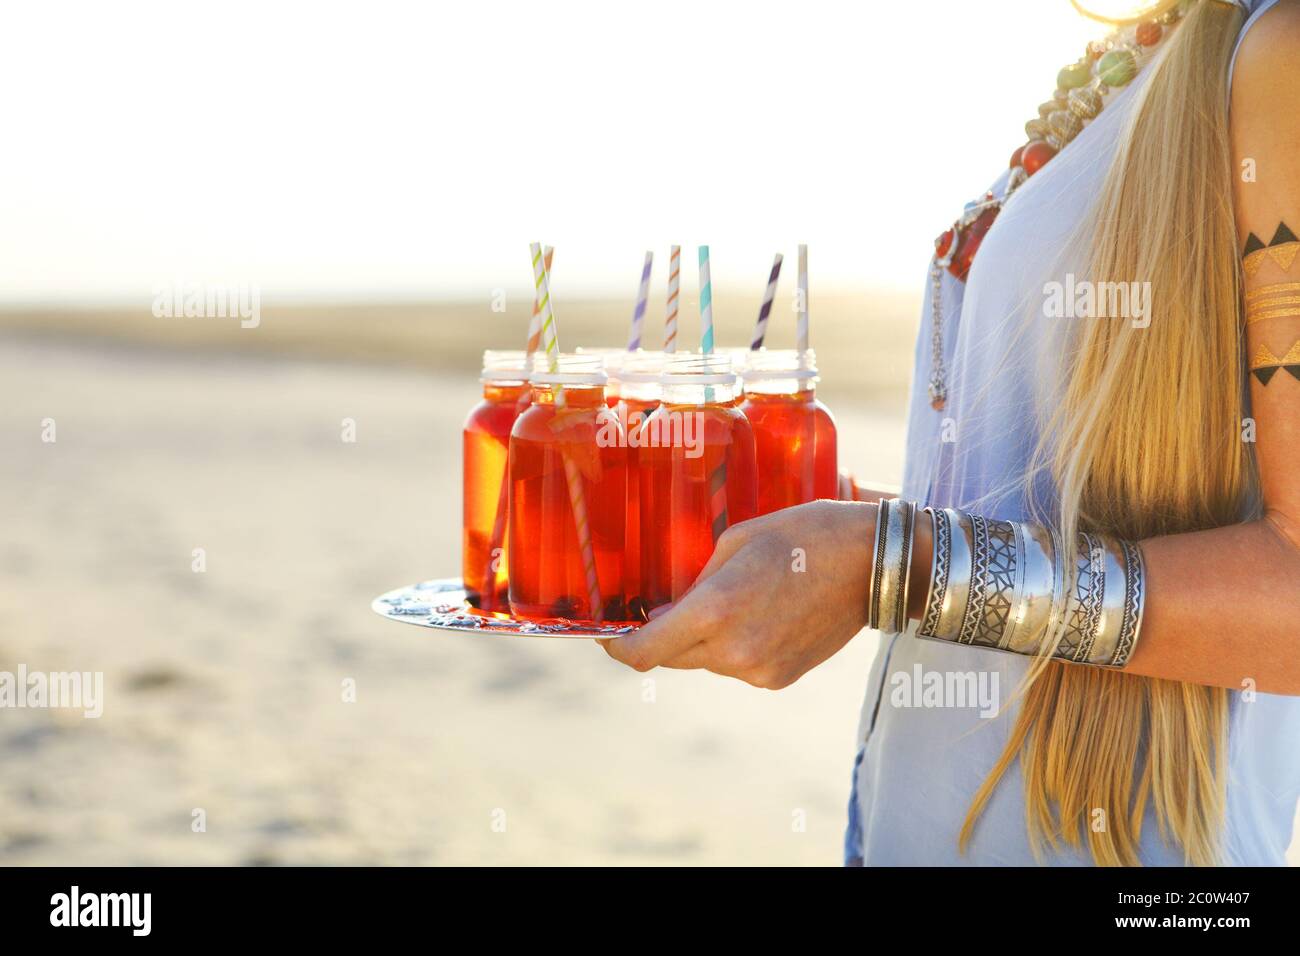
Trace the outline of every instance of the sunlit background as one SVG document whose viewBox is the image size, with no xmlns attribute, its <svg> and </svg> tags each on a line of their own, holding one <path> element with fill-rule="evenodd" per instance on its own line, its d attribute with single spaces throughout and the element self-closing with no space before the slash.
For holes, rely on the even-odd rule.
<svg viewBox="0 0 1300 956">
<path fill-rule="evenodd" d="M 812 327 L 823 376 L 817 391 L 837 415 L 841 463 L 867 480 L 897 482 L 902 472 L 903 410 L 931 240 L 1001 172 L 1056 75 L 1098 31 L 1061 0 L 747 3 L 423 3 L 11 3 L 0 31 L 0 383 L 0 498 L 0 669 L 102 671 L 106 698 L 98 721 L 54 710 L 0 710 L 0 863 L 837 863 L 860 699 L 877 644 L 869 633 L 779 695 L 698 673 L 636 674 L 587 644 L 439 634 L 382 620 L 368 609 L 375 594 L 460 570 L 461 422 L 478 395 L 481 350 L 522 346 L 530 310 L 528 242 L 555 245 L 554 292 L 564 346 L 623 344 L 645 250 L 655 251 L 647 342 L 662 315 L 668 244 L 683 245 L 682 341 L 697 335 L 695 245 L 711 244 L 719 344 L 746 343 L 774 252 L 787 256 L 768 343 L 791 346 L 796 244 L 810 245 Z M 261 322 L 153 316 L 155 292 L 200 285 L 257 289 Z"/>
<path fill-rule="evenodd" d="M 672 0 L 632 7 L 601 2 L 227 3 L 39 3 L 12 5 L 0 42 L 0 80 L 10 92 L 0 105 L 9 146 L 0 157 L 0 295 L 11 301 L 136 301 L 167 280 L 257 282 L 266 298 L 485 298 L 493 288 L 525 289 L 527 241 L 541 239 L 557 246 L 557 280 L 567 295 L 634 295 L 644 250 L 711 243 L 716 284 L 761 287 L 773 252 L 809 242 L 815 287 L 912 289 L 921 279 L 931 241 L 1003 167 L 1061 68 L 1100 30 L 1061 0 L 928 0 L 924 2 L 701 3 Z"/>
</svg>

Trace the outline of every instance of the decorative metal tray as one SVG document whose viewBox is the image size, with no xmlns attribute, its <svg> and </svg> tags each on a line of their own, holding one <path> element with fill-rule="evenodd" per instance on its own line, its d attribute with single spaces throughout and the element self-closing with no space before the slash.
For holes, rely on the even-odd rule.
<svg viewBox="0 0 1300 956">
<path fill-rule="evenodd" d="M 628 633 L 636 629 L 636 624 L 623 623 L 607 625 L 571 621 L 557 618 L 540 621 L 527 620 L 502 613 L 481 611 L 470 606 L 460 578 L 445 578 L 427 581 L 385 593 L 372 601 L 372 610 L 391 620 L 447 631 L 471 631 L 539 638 L 606 638 Z"/>
</svg>

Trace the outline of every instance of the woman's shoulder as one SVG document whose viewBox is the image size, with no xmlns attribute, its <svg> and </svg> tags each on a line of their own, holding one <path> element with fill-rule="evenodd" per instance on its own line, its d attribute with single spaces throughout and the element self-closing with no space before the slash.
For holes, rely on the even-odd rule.
<svg viewBox="0 0 1300 956">
<path fill-rule="evenodd" d="M 1300 68 L 1300 0 L 1279 0 L 1255 20 L 1240 39 L 1233 71 L 1232 86 L 1234 112 L 1238 106 L 1252 110 L 1291 117 L 1300 114 Z"/>
</svg>

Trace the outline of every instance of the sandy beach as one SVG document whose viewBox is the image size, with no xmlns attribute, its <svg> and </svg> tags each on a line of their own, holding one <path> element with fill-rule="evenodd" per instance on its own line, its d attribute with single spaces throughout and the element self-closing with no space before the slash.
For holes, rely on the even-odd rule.
<svg viewBox="0 0 1300 956">
<path fill-rule="evenodd" d="M 0 864 L 838 864 L 859 702 L 876 643 L 870 634 L 777 695 L 706 674 L 627 671 L 590 643 L 441 633 L 382 620 L 368 608 L 374 595 L 403 585 L 459 572 L 460 420 L 479 394 L 473 354 L 433 362 L 411 339 L 440 333 L 380 311 L 371 325 L 343 311 L 298 325 L 270 323 L 261 338 L 223 326 L 152 326 L 141 317 L 17 314 L 1 318 L 0 485 L 9 504 L 0 555 L 0 670 L 103 672 L 103 715 L 93 720 L 67 710 L 0 710 Z M 854 384 L 863 374 L 829 374 L 822 392 L 838 417 L 843 463 L 862 474 L 898 481 L 903 443 L 901 408 L 911 333 L 904 321 L 870 350 L 891 388 L 875 394 Z M 852 368 L 848 341 L 862 333 L 846 318 L 822 335 L 837 368 Z"/>
<path fill-rule="evenodd" d="M 459 422 L 477 394 L 476 370 L 440 371 L 58 335 L 11 329 L 0 336 L 2 483 L 9 506 L 0 551 L 0 669 L 103 671 L 105 702 L 99 720 L 60 710 L 0 711 L 0 864 L 366 863 L 749 863 L 836 864 L 858 706 L 874 645 L 867 635 L 783 694 L 763 692 L 705 674 L 631 672 L 588 643 L 442 634 L 385 621 L 369 611 L 370 598 L 393 587 L 459 570 Z M 902 438 L 898 422 L 864 405 L 840 404 L 841 440 L 886 477 L 897 477 Z M 340 440 L 343 419 L 356 422 L 356 442 Z M 206 832 L 192 832 L 195 809 L 205 811 Z M 41 441 L 46 419 L 56 423 L 56 442 Z M 192 571 L 195 549 L 203 549 L 206 571 Z M 342 700 L 347 680 L 355 682 L 356 702 Z"/>
</svg>

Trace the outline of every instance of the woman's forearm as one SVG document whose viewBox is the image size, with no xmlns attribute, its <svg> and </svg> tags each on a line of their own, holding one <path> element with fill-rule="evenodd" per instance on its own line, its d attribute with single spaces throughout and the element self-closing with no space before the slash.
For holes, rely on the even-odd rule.
<svg viewBox="0 0 1300 956">
<path fill-rule="evenodd" d="M 1249 687 L 1262 692 L 1300 695 L 1300 546 L 1283 521 L 1275 517 L 1228 527 L 1150 539 L 1141 543 L 1147 564 L 1147 601 L 1141 639 L 1126 671 L 1142 675 L 1238 689 Z"/>
<path fill-rule="evenodd" d="M 1140 640 L 1124 671 L 1139 675 L 1237 689 L 1249 687 L 1261 692 L 1300 695 L 1300 537 L 1286 520 L 1276 517 L 1212 530 L 1154 538 L 1141 542 L 1146 572 L 1146 593 Z M 908 617 L 921 620 L 930 586 L 933 541 L 930 521 L 917 521 L 911 562 Z"/>
</svg>

